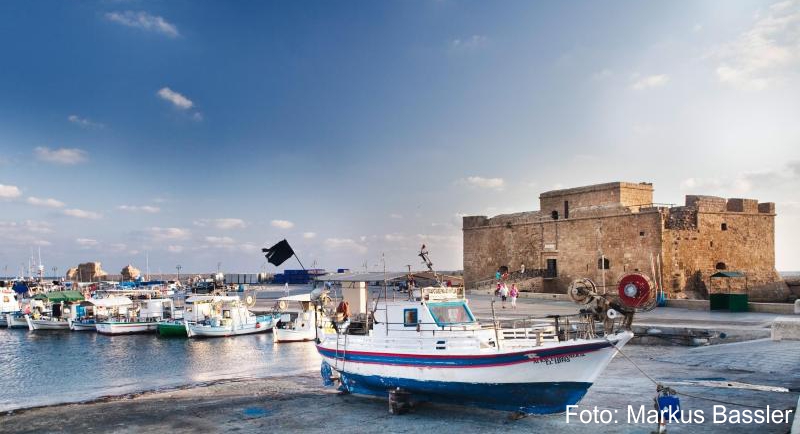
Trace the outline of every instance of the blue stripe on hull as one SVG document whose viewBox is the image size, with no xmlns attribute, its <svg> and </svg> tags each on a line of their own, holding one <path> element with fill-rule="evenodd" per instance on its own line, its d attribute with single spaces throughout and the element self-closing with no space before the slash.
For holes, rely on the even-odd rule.
<svg viewBox="0 0 800 434">
<path fill-rule="evenodd" d="M 544 414 L 564 412 L 567 405 L 578 404 L 592 383 L 580 382 L 551 382 L 529 383 L 469 383 L 425 381 L 398 378 L 341 373 L 342 389 L 350 393 L 380 396 L 388 396 L 388 390 L 399 387 L 410 392 L 414 401 L 424 401 L 441 402 L 507 411 L 517 411 L 529 414 Z"/>
</svg>

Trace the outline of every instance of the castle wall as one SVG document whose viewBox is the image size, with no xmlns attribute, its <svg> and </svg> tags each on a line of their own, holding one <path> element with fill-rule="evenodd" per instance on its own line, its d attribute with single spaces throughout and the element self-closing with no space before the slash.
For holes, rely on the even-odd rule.
<svg viewBox="0 0 800 434">
<path fill-rule="evenodd" d="M 722 263 L 727 271 L 740 271 L 746 275 L 747 291 L 753 301 L 782 301 L 790 295 L 775 269 L 774 223 L 775 205 L 748 199 L 728 199 L 709 196 L 686 196 L 686 206 L 667 208 L 641 205 L 652 203 L 652 184 L 611 183 L 545 193 L 540 196 L 542 211 L 497 216 L 492 218 L 481 216 L 464 217 L 464 275 L 466 285 L 492 278 L 500 265 L 516 272 L 524 262 L 527 270 L 547 268 L 547 259 L 556 259 L 558 277 L 544 280 L 544 291 L 564 292 L 570 281 L 587 276 L 600 285 L 604 278 L 609 290 L 623 274 L 640 271 L 652 277 L 661 262 L 661 280 L 671 297 L 706 298 L 711 287 L 711 277 Z M 716 288 L 741 287 L 741 282 L 718 282 Z M 601 254 L 609 260 L 609 270 L 597 268 Z M 563 219 L 564 200 L 569 200 L 569 218 Z M 551 215 L 552 210 L 559 210 L 559 219 L 554 220 Z"/>
</svg>

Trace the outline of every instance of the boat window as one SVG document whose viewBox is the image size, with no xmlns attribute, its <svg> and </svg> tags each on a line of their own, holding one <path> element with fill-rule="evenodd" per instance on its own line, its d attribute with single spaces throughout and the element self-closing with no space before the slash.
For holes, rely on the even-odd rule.
<svg viewBox="0 0 800 434">
<path fill-rule="evenodd" d="M 418 318 L 418 311 L 415 307 L 414 309 L 404 309 L 404 326 L 408 327 L 409 326 L 415 326 L 419 323 Z"/>
<path fill-rule="evenodd" d="M 446 303 L 429 303 L 428 306 L 431 313 L 436 323 L 440 326 L 474 322 L 474 318 L 463 302 L 448 302 Z"/>
</svg>

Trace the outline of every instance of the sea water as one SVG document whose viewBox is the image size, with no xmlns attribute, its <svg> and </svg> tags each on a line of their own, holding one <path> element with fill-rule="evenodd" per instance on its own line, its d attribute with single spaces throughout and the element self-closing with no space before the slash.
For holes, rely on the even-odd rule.
<svg viewBox="0 0 800 434">
<path fill-rule="evenodd" d="M 107 336 L 91 332 L 49 331 L 29 331 L 25 329 L 0 329 L 0 412 L 27 407 L 88 400 L 100 397 L 167 388 L 224 379 L 265 377 L 296 374 L 319 369 L 320 361 L 313 342 L 273 344 L 271 333 L 205 339 L 161 338 L 154 334 Z"/>
</svg>

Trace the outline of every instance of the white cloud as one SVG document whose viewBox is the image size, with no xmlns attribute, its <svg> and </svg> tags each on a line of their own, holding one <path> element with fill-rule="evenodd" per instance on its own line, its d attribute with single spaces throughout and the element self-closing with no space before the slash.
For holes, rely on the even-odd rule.
<svg viewBox="0 0 800 434">
<path fill-rule="evenodd" d="M 603 80 L 608 78 L 612 76 L 613 75 L 613 71 L 609 68 L 605 68 L 600 71 L 596 72 L 592 75 L 592 79 L 595 80 Z"/>
<path fill-rule="evenodd" d="M 302 235 L 304 239 L 311 239 L 315 238 L 317 234 L 313 232 L 304 232 Z"/>
<path fill-rule="evenodd" d="M 185 239 L 187 238 L 192 234 L 189 230 L 181 228 L 171 227 L 166 228 L 158 227 L 152 227 L 145 229 L 144 233 L 151 238 L 156 241 Z"/>
<path fill-rule="evenodd" d="M 362 254 L 367 252 L 367 247 L 360 244 L 351 239 L 347 238 L 327 238 L 324 243 L 326 248 L 333 250 L 349 250 L 357 253 Z"/>
<path fill-rule="evenodd" d="M 680 183 L 681 190 L 691 193 L 722 194 L 744 194 L 753 190 L 768 191 L 775 189 L 776 187 L 794 185 L 800 178 L 800 159 L 788 162 L 779 168 L 753 172 L 753 171 L 742 172 L 730 177 L 705 177 L 701 178 L 691 177 L 684 180 Z"/>
<path fill-rule="evenodd" d="M 641 78 L 634 82 L 631 88 L 635 90 L 643 90 L 651 88 L 661 87 L 667 84 L 669 80 L 669 76 L 665 74 L 660 74 L 658 75 L 652 75 Z"/>
<path fill-rule="evenodd" d="M 394 233 L 396 234 L 388 234 L 384 235 L 384 239 L 389 242 L 400 242 L 405 240 L 405 236 L 401 235 L 403 234 L 398 234 Z"/>
<path fill-rule="evenodd" d="M 393 214 L 390 214 L 390 218 L 395 219 L 403 219 L 403 215 L 395 213 L 391 213 Z"/>
<path fill-rule="evenodd" d="M 194 104 L 190 99 L 179 93 L 174 91 L 167 87 L 163 87 L 156 93 L 159 97 L 173 104 L 177 108 L 182 110 L 186 110 L 192 108 Z"/>
<path fill-rule="evenodd" d="M 718 79 L 723 83 L 745 90 L 762 90 L 791 75 L 796 75 L 800 64 L 800 2 L 791 0 L 773 4 L 768 10 L 766 16 L 757 15 L 751 28 L 740 35 L 735 41 L 715 48 L 710 55 L 719 61 L 716 71 Z"/>
<path fill-rule="evenodd" d="M 118 252 L 123 251 L 127 249 L 127 245 L 122 243 L 114 243 L 108 245 L 109 249 L 113 251 Z"/>
<path fill-rule="evenodd" d="M 488 43 L 488 38 L 483 35 L 479 35 L 475 34 L 466 38 L 461 38 L 453 39 L 450 44 L 451 49 L 459 51 L 470 51 L 478 49 L 485 47 Z"/>
<path fill-rule="evenodd" d="M 194 221 L 193 223 L 195 226 L 202 227 L 212 226 L 216 228 L 225 230 L 234 229 L 239 229 L 247 227 L 247 222 L 241 219 L 235 218 L 220 218 L 218 219 L 202 219 Z"/>
<path fill-rule="evenodd" d="M 22 194 L 20 189 L 16 186 L 0 184 L 0 198 L 5 199 L 13 199 L 18 197 Z"/>
<path fill-rule="evenodd" d="M 77 115 L 68 115 L 68 121 L 81 127 L 89 129 L 94 128 L 102 128 L 105 126 L 101 123 L 97 123 L 87 118 L 82 118 Z"/>
<path fill-rule="evenodd" d="M 146 205 L 141 206 L 129 205 L 121 205 L 116 208 L 119 210 L 133 212 L 137 212 L 156 213 L 160 212 L 160 208 L 158 207 Z"/>
<path fill-rule="evenodd" d="M 102 214 L 90 211 L 83 210 L 79 209 L 65 209 L 62 214 L 69 216 L 77 218 L 86 219 L 96 220 L 102 218 Z"/>
<path fill-rule="evenodd" d="M 505 183 L 504 179 L 500 178 L 486 178 L 478 176 L 471 176 L 464 179 L 460 180 L 460 182 L 473 187 L 489 189 L 501 190 L 505 187 Z"/>
<path fill-rule="evenodd" d="M 169 245 L 167 248 L 168 251 L 172 253 L 180 253 L 184 251 L 184 247 L 180 245 Z"/>
<path fill-rule="evenodd" d="M 120 12 L 116 11 L 105 14 L 105 18 L 110 21 L 126 26 L 136 28 L 147 31 L 157 32 L 173 38 L 180 35 L 176 26 L 166 21 L 163 17 L 151 15 L 143 11 L 128 11 Z"/>
<path fill-rule="evenodd" d="M 271 223 L 272 226 L 277 228 L 284 229 L 289 229 L 293 227 L 294 227 L 294 223 L 291 222 L 286 220 L 272 220 Z"/>
<path fill-rule="evenodd" d="M 36 147 L 34 150 L 35 155 L 39 160 L 51 163 L 66 165 L 73 165 L 87 161 L 88 155 L 86 151 L 75 148 L 65 148 L 51 149 L 47 147 Z"/>
<path fill-rule="evenodd" d="M 27 203 L 32 205 L 45 207 L 56 208 L 60 208 L 66 205 L 62 202 L 52 198 L 39 198 L 30 196 L 26 200 Z"/>
<path fill-rule="evenodd" d="M 216 236 L 206 236 L 205 241 L 211 244 L 216 245 L 227 245 L 235 243 L 235 241 L 233 238 L 225 236 L 220 237 Z"/>
<path fill-rule="evenodd" d="M 5 245 L 30 246 L 30 245 L 47 246 L 52 244 L 48 241 L 40 238 L 43 234 L 48 234 L 53 232 L 49 223 L 38 221 L 27 220 L 21 223 L 10 221 L 0 221 L 0 237 Z"/>
<path fill-rule="evenodd" d="M 99 243 L 97 240 L 86 238 L 78 238 L 75 240 L 78 245 L 84 248 L 96 247 Z"/>
</svg>

